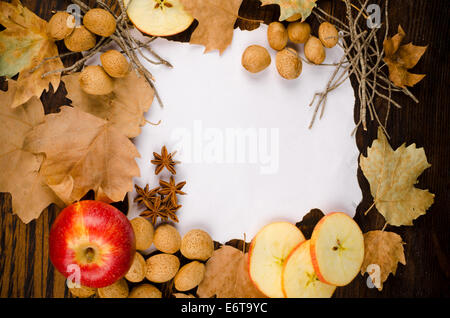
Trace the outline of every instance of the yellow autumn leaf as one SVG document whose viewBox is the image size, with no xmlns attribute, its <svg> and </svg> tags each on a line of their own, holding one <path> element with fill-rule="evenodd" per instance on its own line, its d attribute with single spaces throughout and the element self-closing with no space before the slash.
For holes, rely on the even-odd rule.
<svg viewBox="0 0 450 318">
<path fill-rule="evenodd" d="M 296 14 L 301 14 L 302 21 L 305 21 L 307 17 L 311 14 L 312 10 L 316 7 L 316 0 L 260 0 L 262 3 L 262 5 L 278 4 L 280 7 L 280 16 L 279 21 L 283 21 Z"/>
<path fill-rule="evenodd" d="M 44 157 L 42 154 L 34 154 L 24 149 L 24 141 L 28 133 L 35 127 L 44 121 L 44 109 L 42 103 L 38 98 L 34 97 L 24 104 L 15 108 L 10 107 L 14 97 L 17 87 L 17 83 L 13 80 L 9 80 L 8 83 L 9 88 L 7 92 L 0 91 L 0 181 L 0 192 L 7 192 L 11 193 L 12 199 L 12 210 L 24 223 L 28 223 L 34 219 L 38 218 L 42 211 L 53 202 L 61 206 L 62 202 L 58 198 L 54 192 L 45 184 L 45 180 L 40 170 Z"/>
<path fill-rule="evenodd" d="M 361 269 L 361 275 L 367 272 L 375 287 L 381 291 L 383 287 L 383 284 L 387 279 L 390 273 L 395 274 L 399 263 L 406 265 L 402 238 L 397 233 L 382 231 L 370 231 L 364 234 L 365 254 L 363 263 Z"/>
<path fill-rule="evenodd" d="M 11 4 L 0 0 L 0 24 L 6 28 L 0 32 L 0 76 L 12 77 L 19 73 L 16 90 L 11 107 L 17 107 L 26 102 L 33 96 L 40 97 L 43 91 L 48 91 L 50 82 L 55 90 L 59 87 L 60 79 L 60 74 L 53 74 L 42 78 L 43 74 L 49 71 L 64 68 L 60 58 L 51 59 L 47 61 L 38 69 L 34 70 L 45 58 L 53 57 L 58 55 L 58 50 L 54 40 L 47 35 L 47 22 L 36 15 L 31 11 L 23 6 L 18 0 L 13 0 Z"/>
<path fill-rule="evenodd" d="M 431 166 L 428 162 L 423 148 L 416 148 L 416 144 L 412 144 L 407 147 L 404 144 L 394 151 L 389 144 L 381 128 L 378 128 L 378 139 L 374 140 L 372 145 L 367 151 L 367 157 L 361 155 L 360 160 L 360 165 L 362 170 L 370 185 L 371 193 L 374 199 L 374 204 L 379 212 L 385 217 L 387 223 L 395 226 L 408 225 L 413 225 L 412 221 L 421 215 L 425 214 L 427 209 L 431 206 L 434 200 L 434 195 L 427 190 L 418 189 L 414 186 L 417 182 L 417 179 L 424 170 Z"/>
</svg>

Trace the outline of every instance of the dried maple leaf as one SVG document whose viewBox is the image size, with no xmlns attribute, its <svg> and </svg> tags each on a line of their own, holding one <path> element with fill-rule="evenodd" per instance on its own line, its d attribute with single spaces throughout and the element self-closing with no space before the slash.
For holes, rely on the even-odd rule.
<svg viewBox="0 0 450 318">
<path fill-rule="evenodd" d="M 118 130 L 106 121 L 76 108 L 63 106 L 60 113 L 47 115 L 43 124 L 35 127 L 25 140 L 25 149 L 35 153 L 45 153 L 47 159 L 43 162 L 41 170 L 46 179 L 47 183 L 60 198 L 67 204 L 80 199 L 91 189 L 95 191 L 97 200 L 109 202 L 123 201 L 124 195 L 134 187 L 132 178 L 140 174 L 135 158 L 140 156 L 132 142 Z"/>
<path fill-rule="evenodd" d="M 35 71 L 30 72 L 46 58 L 53 57 L 58 55 L 58 50 L 53 39 L 47 35 L 47 22 L 36 15 L 21 4 L 20 1 L 15 0 L 11 3 L 0 1 L 0 24 L 6 28 L 0 32 L 0 76 L 4 76 L 11 77 L 20 72 L 17 82 L 17 89 L 15 93 L 11 107 L 17 107 L 27 101 L 34 96 L 40 97 L 43 91 L 49 89 L 50 82 L 55 90 L 59 87 L 60 79 L 60 74 L 53 74 L 41 79 L 43 74 L 49 71 L 64 68 L 60 58 L 51 59 L 47 61 Z"/>
<path fill-rule="evenodd" d="M 226 1 L 218 0 L 180 0 L 186 11 L 190 13 L 199 23 L 191 36 L 190 43 L 193 44 L 199 44 L 205 46 L 205 53 L 214 50 L 219 50 L 220 54 L 231 44 L 234 31 L 234 25 L 238 16 L 238 12 L 242 2 L 242 0 L 230 0 Z"/>
<path fill-rule="evenodd" d="M 400 25 L 398 27 L 398 33 L 391 38 L 386 39 L 383 44 L 385 55 L 384 61 L 388 65 L 389 71 L 389 79 L 397 86 L 403 88 L 406 86 L 413 86 L 423 79 L 426 75 L 413 74 L 408 72 L 408 70 L 414 67 L 418 62 L 427 49 L 427 46 L 416 46 L 411 43 L 401 46 L 401 43 L 406 34 Z"/>
<path fill-rule="evenodd" d="M 415 143 L 407 147 L 404 144 L 394 151 L 389 144 L 381 128 L 378 128 L 378 139 L 374 140 L 372 145 L 367 151 L 367 157 L 361 155 L 360 160 L 360 165 L 362 170 L 370 185 L 371 193 L 374 199 L 374 203 L 377 209 L 385 218 L 388 223 L 395 226 L 406 225 L 413 225 L 412 221 L 421 215 L 425 214 L 427 209 L 431 206 L 434 200 L 434 195 L 427 190 L 418 189 L 413 186 L 417 183 L 418 176 L 427 168 L 431 166 L 428 162 L 423 148 L 416 148 Z"/>
<path fill-rule="evenodd" d="M 34 97 L 24 104 L 15 108 L 9 107 L 13 101 L 17 87 L 17 83 L 10 79 L 8 83 L 9 89 L 7 92 L 0 91 L 0 129 L 0 192 L 9 192 L 12 196 L 12 207 L 13 211 L 24 223 L 28 223 L 32 220 L 38 218 L 44 208 L 53 203 L 62 204 L 55 194 L 45 183 L 45 181 L 40 171 L 41 164 L 44 159 L 43 154 L 34 154 L 23 149 L 25 137 L 35 126 L 41 124 L 44 120 L 44 110 L 42 104 L 38 98 Z"/>
<path fill-rule="evenodd" d="M 140 127 L 146 124 L 144 115 L 149 109 L 153 101 L 154 95 L 154 90 L 144 78 L 138 76 L 135 72 L 131 72 L 125 78 L 115 79 L 114 89 L 113 92 L 107 95 L 97 96 L 85 93 L 81 88 L 79 82 L 79 73 L 63 76 L 62 80 L 65 84 L 68 93 L 66 97 L 71 100 L 74 107 L 109 121 L 112 125 L 118 129 L 128 137 L 133 138 L 139 135 L 141 131 Z"/>
<path fill-rule="evenodd" d="M 390 273 L 395 275 L 398 263 L 406 265 L 402 239 L 397 233 L 382 231 L 370 231 L 364 234 L 365 254 L 363 263 L 361 269 L 361 275 L 367 272 L 372 280 L 373 284 L 381 291 L 383 287 L 383 284 L 387 279 Z"/>
<path fill-rule="evenodd" d="M 282 21 L 296 14 L 300 13 L 303 21 L 310 15 L 312 10 L 316 7 L 316 0 L 260 0 L 262 3 L 262 5 L 278 4 L 280 7 L 280 16 L 279 20 Z"/>
<path fill-rule="evenodd" d="M 198 287 L 197 291 L 197 295 L 202 298 L 209 298 L 215 296 L 218 298 L 260 298 L 265 297 L 255 287 L 251 281 L 247 269 L 247 261 L 248 255 L 233 247 L 225 245 L 214 251 L 212 256 L 207 262 L 205 276 L 203 280 Z"/>
</svg>

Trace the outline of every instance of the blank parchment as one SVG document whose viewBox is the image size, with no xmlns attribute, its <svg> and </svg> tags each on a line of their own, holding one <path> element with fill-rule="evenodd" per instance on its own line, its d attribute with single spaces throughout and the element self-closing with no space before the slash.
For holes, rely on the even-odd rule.
<svg viewBox="0 0 450 318">
<path fill-rule="evenodd" d="M 217 51 L 203 54 L 204 47 L 158 39 L 151 44 L 155 51 L 174 65 L 173 69 L 162 66 L 156 66 L 142 60 L 155 76 L 157 89 L 164 103 L 163 110 L 155 100 L 146 117 L 149 122 L 162 122 L 159 126 L 146 125 L 134 141 L 141 155 L 138 161 L 142 177 L 134 179 L 137 185 L 157 186 L 160 177 L 167 180 L 169 175 L 166 170 L 157 177 L 154 173 L 155 166 L 150 163 L 154 151 L 160 153 L 162 145 L 166 145 L 169 152 L 178 151 L 174 158 L 182 162 L 176 166 L 175 182 L 188 181 L 183 189 L 188 195 L 178 197 L 183 206 L 177 213 L 179 220 L 177 226 L 182 234 L 193 228 L 205 229 L 216 241 L 223 242 L 236 238 L 250 240 L 261 227 L 273 221 L 282 220 L 297 222 L 312 208 L 318 208 L 325 212 L 342 211 L 352 216 L 362 197 L 357 179 L 358 151 L 352 132 L 354 128 L 353 112 L 355 97 L 349 80 L 328 96 L 323 118 L 317 121 L 312 129 L 307 129 L 315 109 L 309 105 L 314 94 L 323 90 L 334 70 L 333 66 L 313 66 L 304 62 L 301 76 L 295 80 L 288 81 L 278 75 L 275 64 L 275 52 L 268 46 L 266 37 L 267 25 L 253 31 L 234 30 L 233 44 L 220 56 Z M 241 56 L 246 47 L 256 43 L 269 49 L 273 61 L 267 69 L 257 74 L 248 73 L 241 65 Z M 338 47 L 327 49 L 326 63 L 338 62 L 344 52 Z M 128 217 L 134 217 L 140 211 L 135 206 Z M 303 45 L 296 47 L 303 57 Z"/>
</svg>

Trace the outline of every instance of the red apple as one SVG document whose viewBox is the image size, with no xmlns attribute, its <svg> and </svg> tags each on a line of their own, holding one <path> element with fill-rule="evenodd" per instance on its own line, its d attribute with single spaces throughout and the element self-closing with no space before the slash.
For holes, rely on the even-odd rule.
<svg viewBox="0 0 450 318">
<path fill-rule="evenodd" d="M 67 207 L 59 214 L 54 222 L 50 231 L 49 242 L 50 259 L 58 271 L 62 273 L 65 277 L 69 277 L 84 286 L 95 288 L 101 288 L 111 285 L 126 274 L 131 266 L 135 253 L 135 236 L 131 225 L 126 216 L 113 206 L 99 201 L 80 201 Z"/>
</svg>

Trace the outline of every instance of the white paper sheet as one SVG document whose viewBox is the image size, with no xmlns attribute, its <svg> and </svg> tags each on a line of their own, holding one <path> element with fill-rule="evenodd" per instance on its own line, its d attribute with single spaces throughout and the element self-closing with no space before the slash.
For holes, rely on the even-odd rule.
<svg viewBox="0 0 450 318">
<path fill-rule="evenodd" d="M 158 39 L 151 46 L 174 65 L 173 69 L 146 63 L 156 79 L 156 85 L 166 107 L 162 110 L 155 100 L 146 118 L 152 122 L 163 121 L 159 126 L 145 125 L 135 143 L 142 157 L 138 161 L 142 177 L 134 179 L 137 185 L 158 186 L 159 176 L 167 180 L 169 175 L 166 171 L 158 176 L 154 174 L 155 166 L 150 163 L 154 151 L 160 153 L 162 145 L 166 145 L 170 152 L 177 151 L 175 159 L 183 162 L 177 166 L 176 182 L 188 181 L 183 190 L 189 194 L 180 197 L 179 202 L 184 206 L 178 211 L 179 221 L 177 225 L 182 235 L 191 229 L 200 228 L 210 233 L 214 240 L 224 242 L 234 238 L 250 240 L 262 226 L 279 219 L 297 223 L 311 208 L 319 208 L 326 213 L 333 211 L 343 211 L 353 216 L 362 196 L 357 180 L 357 166 L 358 150 L 351 134 L 353 127 L 354 92 L 348 79 L 340 88 L 329 94 L 324 117 L 316 122 L 312 130 L 307 129 L 314 110 L 308 106 L 314 94 L 324 89 L 335 67 L 314 66 L 303 63 L 303 71 L 299 79 L 288 81 L 278 75 L 275 64 L 275 53 L 267 44 L 266 35 L 267 25 L 253 31 L 235 30 L 232 44 L 220 57 L 218 52 L 203 54 L 204 47 Z M 246 46 L 257 44 L 267 47 L 272 57 L 272 64 L 260 74 L 250 74 L 241 67 L 241 56 Z M 338 62 L 343 53 L 339 47 L 327 50 L 326 63 Z M 130 218 L 135 217 L 137 210 L 133 209 Z M 303 56 L 303 45 L 298 48 Z"/>
</svg>

